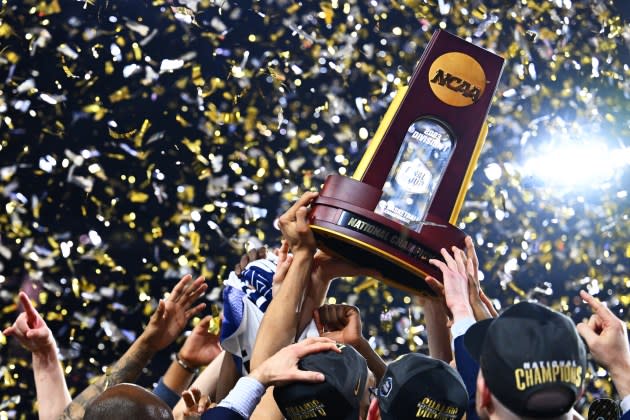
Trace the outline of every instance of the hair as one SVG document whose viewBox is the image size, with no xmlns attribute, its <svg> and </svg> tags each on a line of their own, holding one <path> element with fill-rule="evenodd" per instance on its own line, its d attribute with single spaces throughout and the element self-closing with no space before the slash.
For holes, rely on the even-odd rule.
<svg viewBox="0 0 630 420">
<path fill-rule="evenodd" d="M 134 418 L 150 420 L 173 420 L 173 414 L 169 407 L 158 397 L 154 394 L 136 385 L 130 384 L 120 384 L 106 390 L 88 404 L 86 408 L 84 418 L 91 420 L 111 420 L 117 418 Z"/>
</svg>

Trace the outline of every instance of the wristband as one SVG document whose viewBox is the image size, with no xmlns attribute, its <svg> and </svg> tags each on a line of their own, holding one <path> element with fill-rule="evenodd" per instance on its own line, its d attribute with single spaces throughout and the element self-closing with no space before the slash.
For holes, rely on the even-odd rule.
<svg viewBox="0 0 630 420">
<path fill-rule="evenodd" d="M 181 367 L 188 372 L 192 374 L 196 374 L 198 371 L 199 370 L 188 365 L 182 360 L 180 358 L 178 353 L 176 353 L 175 356 L 175 360 L 178 364 Z"/>
</svg>

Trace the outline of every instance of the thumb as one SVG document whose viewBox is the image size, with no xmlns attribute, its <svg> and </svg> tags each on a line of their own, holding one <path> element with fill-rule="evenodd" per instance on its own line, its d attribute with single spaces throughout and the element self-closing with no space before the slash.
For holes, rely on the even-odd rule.
<svg viewBox="0 0 630 420">
<path fill-rule="evenodd" d="M 587 324 L 583 322 L 580 322 L 576 327 L 578 331 L 578 332 L 584 339 L 589 347 L 592 347 L 592 344 L 597 340 L 599 336 L 590 328 L 589 328 Z"/>
<path fill-rule="evenodd" d="M 15 326 L 11 326 L 2 331 L 2 334 L 8 337 L 14 334 L 16 329 Z"/>
</svg>

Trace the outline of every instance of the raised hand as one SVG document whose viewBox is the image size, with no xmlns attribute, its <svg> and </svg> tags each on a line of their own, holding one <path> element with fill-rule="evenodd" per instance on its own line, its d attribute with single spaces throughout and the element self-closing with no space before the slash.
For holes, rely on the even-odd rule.
<svg viewBox="0 0 630 420">
<path fill-rule="evenodd" d="M 444 282 L 443 288 L 446 305 L 453 315 L 455 321 L 461 317 L 475 317 L 469 300 L 469 286 L 467 277 L 465 273 L 465 267 L 461 258 L 455 259 L 445 249 L 441 249 L 441 253 L 446 263 L 436 259 L 430 259 L 429 262 L 441 270 Z"/>
<path fill-rule="evenodd" d="M 283 241 L 281 246 L 276 252 L 278 259 L 275 273 L 274 273 L 272 281 L 272 296 L 277 296 L 279 289 L 283 282 L 285 278 L 293 260 L 293 256 L 288 253 L 289 250 L 289 246 L 287 242 Z"/>
<path fill-rule="evenodd" d="M 278 224 L 284 238 L 287 242 L 290 249 L 294 254 L 301 251 L 305 251 L 311 253 L 315 253 L 316 245 L 315 239 L 308 224 L 307 217 L 307 206 L 317 197 L 318 193 L 312 192 L 307 192 L 300 197 L 278 220 Z"/>
<path fill-rule="evenodd" d="M 265 259 L 267 254 L 267 247 L 262 247 L 257 249 L 252 249 L 242 256 L 238 264 L 235 264 L 234 271 L 237 276 L 240 276 L 250 262 L 261 259 Z"/>
<path fill-rule="evenodd" d="M 182 393 L 182 397 L 186 405 L 186 410 L 183 415 L 183 420 L 195 420 L 200 419 L 203 413 L 210 408 L 211 402 L 207 395 L 202 395 L 200 389 L 193 387 Z"/>
<path fill-rule="evenodd" d="M 186 275 L 177 283 L 166 300 L 160 300 L 158 307 L 156 311 L 151 318 L 142 336 L 153 351 L 158 351 L 166 347 L 174 341 L 182 332 L 190 318 L 200 312 L 205 308 L 205 303 L 201 303 L 193 307 L 194 302 L 203 295 L 207 288 L 204 278 L 200 277 L 193 281 L 191 275 Z"/>
<path fill-rule="evenodd" d="M 379 277 L 380 275 L 377 270 L 371 269 L 365 267 L 335 256 L 330 255 L 320 250 L 315 253 L 312 277 L 312 281 L 324 282 L 337 277 L 351 277 L 364 275 L 365 276 Z"/>
<path fill-rule="evenodd" d="M 209 314 L 200 321 L 187 338 L 180 350 L 179 357 L 186 365 L 195 368 L 207 365 L 217 356 L 221 353 L 222 349 L 219 342 L 220 340 L 219 336 L 209 332 L 209 327 L 213 317 Z"/>
<path fill-rule="evenodd" d="M 17 318 L 13 325 L 5 329 L 2 333 L 6 336 L 12 336 L 16 338 L 22 346 L 33 353 L 37 353 L 56 352 L 56 347 L 54 339 L 50 330 L 43 319 L 35 309 L 25 292 L 19 292 L 19 298 L 24 310 Z"/>
<path fill-rule="evenodd" d="M 614 315 L 605 305 L 585 291 L 580 291 L 580 295 L 591 307 L 593 314 L 587 322 L 582 322 L 577 325 L 577 330 L 586 342 L 591 353 L 597 362 L 608 370 L 620 395 L 624 397 L 630 394 L 630 350 L 627 329 L 625 323 Z"/>
<path fill-rule="evenodd" d="M 362 333 L 362 326 L 358 307 L 342 304 L 324 305 L 313 312 L 313 318 L 319 331 L 321 336 L 329 338 L 341 343 L 351 345 L 356 347 L 363 338 Z"/>
<path fill-rule="evenodd" d="M 310 354 L 325 351 L 334 351 L 340 353 L 341 351 L 332 339 L 321 337 L 312 337 L 295 344 L 290 345 L 281 349 L 251 372 L 250 376 L 257 380 L 265 386 L 281 386 L 293 382 L 322 382 L 326 379 L 323 374 L 319 372 L 304 371 L 298 368 L 298 363 L 300 359 Z"/>
</svg>

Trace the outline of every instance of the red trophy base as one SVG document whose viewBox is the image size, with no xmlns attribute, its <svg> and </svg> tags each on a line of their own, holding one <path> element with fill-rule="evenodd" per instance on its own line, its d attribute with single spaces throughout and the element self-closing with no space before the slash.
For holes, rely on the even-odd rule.
<svg viewBox="0 0 630 420">
<path fill-rule="evenodd" d="M 382 280 L 396 287 L 415 293 L 434 295 L 424 279 L 429 275 L 441 280 L 441 272 L 428 261 L 433 258 L 443 260 L 439 250 L 446 247 L 450 252 L 450 245 L 465 249 L 465 233 L 445 220 L 439 220 L 430 214 L 418 231 L 411 230 L 389 219 L 374 212 L 382 193 L 380 189 L 357 180 L 339 175 L 329 175 L 318 197 L 312 204 L 309 218 L 310 226 L 321 248 L 326 251 L 356 264 L 377 270 L 382 276 Z"/>
</svg>

